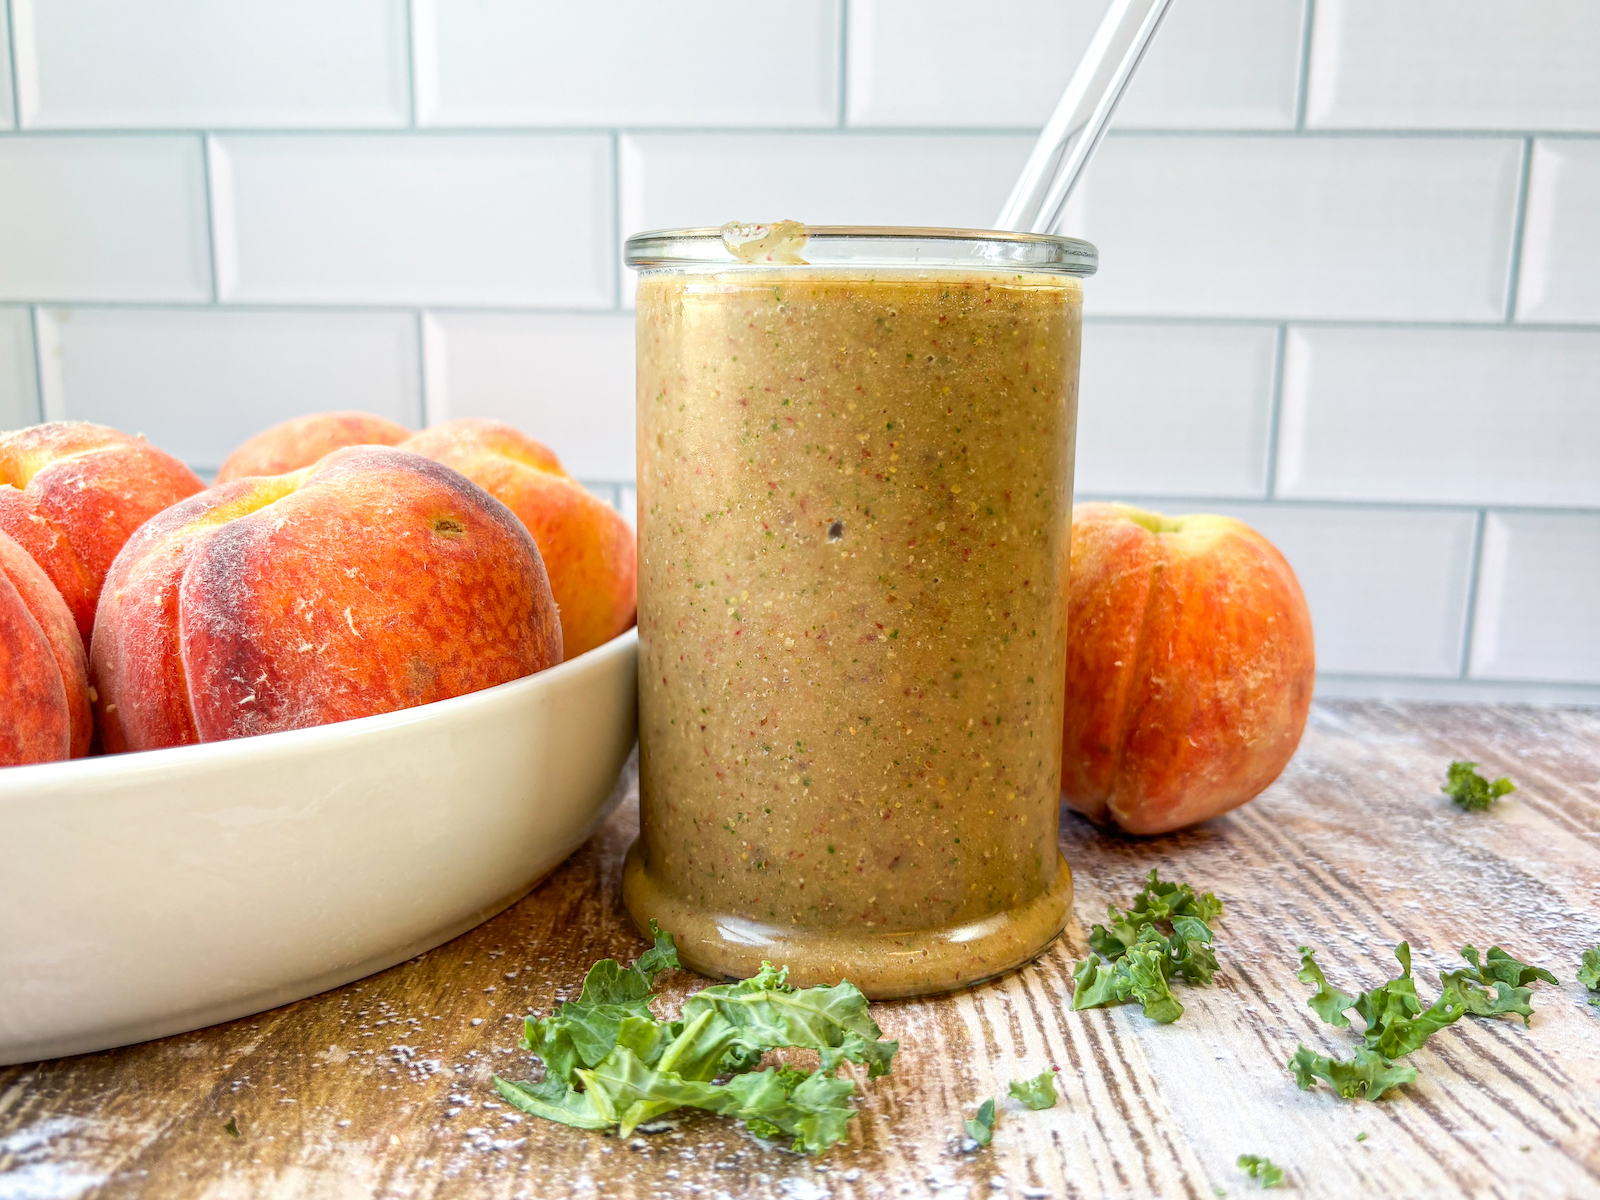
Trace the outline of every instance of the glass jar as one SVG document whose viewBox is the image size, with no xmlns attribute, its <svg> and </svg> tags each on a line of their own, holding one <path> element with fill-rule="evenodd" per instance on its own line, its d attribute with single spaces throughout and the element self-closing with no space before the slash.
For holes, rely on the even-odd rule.
<svg viewBox="0 0 1600 1200">
<path fill-rule="evenodd" d="M 1072 875 L 1057 849 L 1068 559 L 1083 278 L 1096 269 L 1096 249 L 1076 239 L 970 231 L 784 224 L 639 234 L 627 240 L 626 263 L 638 270 L 637 331 L 641 834 L 624 867 L 624 902 L 642 929 L 652 918 L 674 934 L 684 963 L 708 975 L 746 977 L 770 959 L 802 986 L 847 978 L 875 999 L 945 992 L 1001 973 L 1036 957 L 1062 930 L 1070 910 Z"/>
</svg>

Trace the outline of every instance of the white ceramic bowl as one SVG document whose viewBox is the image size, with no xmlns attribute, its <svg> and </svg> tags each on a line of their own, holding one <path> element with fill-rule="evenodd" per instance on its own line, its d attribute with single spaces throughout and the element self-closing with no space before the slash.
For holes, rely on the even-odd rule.
<svg viewBox="0 0 1600 1200">
<path fill-rule="evenodd" d="M 180 1032 L 258 1012 L 373 973 L 446 941 L 512 904 L 570 854 L 599 823 L 636 737 L 636 634 L 632 630 L 600 648 L 534 676 L 463 697 L 339 724 L 230 741 L 54 764 L 0 769 L 0 1065 L 85 1052 Z"/>
</svg>

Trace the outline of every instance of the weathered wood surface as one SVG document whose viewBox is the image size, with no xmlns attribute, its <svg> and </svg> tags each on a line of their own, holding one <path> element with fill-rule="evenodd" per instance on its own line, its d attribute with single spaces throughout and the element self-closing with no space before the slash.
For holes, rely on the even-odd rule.
<svg viewBox="0 0 1600 1200">
<path fill-rule="evenodd" d="M 851 1144 L 812 1160 L 761 1147 L 730 1123 L 704 1116 L 632 1141 L 550 1125 L 495 1106 L 490 1073 L 526 1075 L 513 1018 L 568 996 L 597 956 L 631 957 L 640 947 L 619 909 L 619 865 L 635 821 L 630 805 L 529 898 L 480 928 L 418 959 L 358 983 L 248 1020 L 107 1053 L 0 1069 L 0 1199 L 100 1196 L 220 1197 L 592 1197 L 1210 1196 L 1255 1189 L 1233 1163 L 1241 1152 L 1271 1155 L 1300 1196 L 1600 1196 L 1600 1017 L 1573 978 L 1581 949 L 1600 940 L 1600 712 L 1333 702 L 1317 706 L 1302 749 L 1284 778 L 1252 806 L 1199 830 L 1144 842 L 1108 835 L 1068 816 L 1062 844 L 1078 875 L 1077 925 L 1044 959 L 1008 979 L 951 997 L 876 1006 L 881 1025 L 903 1045 L 892 1076 L 866 1085 Z M 1332 981 L 1352 991 L 1394 974 L 1391 945 L 1409 938 L 1425 996 L 1461 943 L 1498 944 L 1559 974 L 1562 987 L 1536 986 L 1534 1024 L 1464 1019 L 1412 1056 L 1418 1082 L 1378 1104 L 1298 1092 L 1283 1066 L 1298 1041 L 1347 1056 L 1354 1040 L 1316 1020 L 1295 977 L 1297 943 L 1313 944 Z M 1225 900 L 1217 987 L 1179 991 L 1188 1011 L 1175 1026 L 1155 1027 L 1133 1007 L 1074 1014 L 1066 1006 L 1071 967 L 1107 901 L 1125 901 L 1150 867 L 1214 890 Z M 992 1148 L 961 1154 L 960 1121 L 984 1098 L 1049 1064 L 1061 1067 L 1061 1104 L 1037 1114 L 1004 1099 Z M 1450 757 L 1474 758 L 1521 788 L 1491 814 L 1462 814 L 1436 791 Z M 674 1005 L 697 981 L 680 976 L 667 993 Z"/>
</svg>

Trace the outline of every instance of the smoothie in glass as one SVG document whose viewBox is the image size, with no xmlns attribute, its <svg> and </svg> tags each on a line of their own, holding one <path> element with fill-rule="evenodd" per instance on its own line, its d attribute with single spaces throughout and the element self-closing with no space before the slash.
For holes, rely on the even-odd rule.
<svg viewBox="0 0 1600 1200">
<path fill-rule="evenodd" d="M 641 835 L 625 866 L 624 895 L 634 919 L 673 931 L 685 962 L 709 975 L 748 976 L 764 959 L 788 964 L 797 984 L 850 980 L 875 998 L 941 992 L 998 974 L 1039 954 L 1067 921 L 1072 878 L 1057 849 L 1067 564 L 1083 276 L 1093 270 L 1093 249 L 1061 237 L 822 229 L 752 257 L 714 231 L 631 239 L 629 264 L 642 268 L 637 296 Z"/>
</svg>

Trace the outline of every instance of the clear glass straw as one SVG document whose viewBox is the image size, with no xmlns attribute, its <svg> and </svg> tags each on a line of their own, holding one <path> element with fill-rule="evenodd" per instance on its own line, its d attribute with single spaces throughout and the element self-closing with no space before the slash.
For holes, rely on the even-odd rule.
<svg viewBox="0 0 1600 1200">
<path fill-rule="evenodd" d="M 1168 8 L 1170 0 L 1113 0 L 1036 144 L 994 227 L 1000 230 L 1039 233 L 1056 233 L 1071 193 L 1098 146 L 1113 113 Z"/>
</svg>

